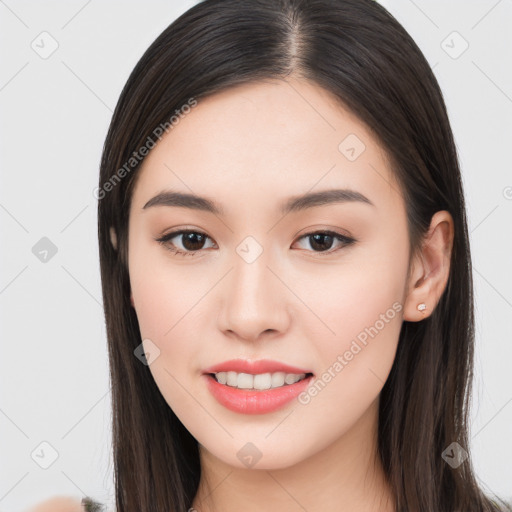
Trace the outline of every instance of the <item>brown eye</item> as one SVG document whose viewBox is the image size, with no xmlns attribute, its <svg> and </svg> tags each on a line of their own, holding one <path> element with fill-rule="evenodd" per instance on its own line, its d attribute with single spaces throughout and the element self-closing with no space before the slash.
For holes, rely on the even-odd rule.
<svg viewBox="0 0 512 512">
<path fill-rule="evenodd" d="M 196 253 L 204 248 L 205 241 L 210 238 L 205 234 L 201 232 L 189 230 L 180 230 L 165 235 L 157 240 L 159 242 L 171 251 L 179 255 L 191 256 L 195 256 Z M 170 241 L 174 239 L 181 240 L 182 249 L 179 247 L 174 243 Z"/>
<path fill-rule="evenodd" d="M 194 256 L 204 249 L 205 241 L 212 238 L 202 232 L 190 230 L 179 230 L 167 234 L 156 240 L 163 245 L 163 246 L 175 254 L 181 256 Z M 332 231 L 318 231 L 301 236 L 299 240 L 308 239 L 312 252 L 320 254 L 331 254 L 344 247 L 353 244 L 357 240 Z M 339 248 L 332 250 L 330 249 L 338 242 Z M 178 246 L 171 240 L 175 239 L 179 242 Z"/>
<path fill-rule="evenodd" d="M 339 249 L 330 250 L 333 245 L 338 242 L 341 248 L 353 244 L 355 239 L 330 231 L 318 231 L 313 233 L 309 233 L 300 237 L 300 240 L 304 239 L 308 240 L 310 246 L 314 252 L 331 254 Z"/>
</svg>

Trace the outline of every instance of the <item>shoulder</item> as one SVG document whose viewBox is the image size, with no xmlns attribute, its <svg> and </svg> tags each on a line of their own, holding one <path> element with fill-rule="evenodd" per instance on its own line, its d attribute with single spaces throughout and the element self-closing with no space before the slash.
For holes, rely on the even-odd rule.
<svg viewBox="0 0 512 512">
<path fill-rule="evenodd" d="M 33 506 L 33 507 L 24 512 L 84 512 L 84 509 L 82 505 L 81 499 L 68 496 L 55 496 Z"/>
<path fill-rule="evenodd" d="M 39 503 L 24 512 L 103 512 L 104 510 L 103 506 L 89 497 L 84 497 L 83 499 L 70 497 L 71 496 L 56 496 Z"/>
</svg>

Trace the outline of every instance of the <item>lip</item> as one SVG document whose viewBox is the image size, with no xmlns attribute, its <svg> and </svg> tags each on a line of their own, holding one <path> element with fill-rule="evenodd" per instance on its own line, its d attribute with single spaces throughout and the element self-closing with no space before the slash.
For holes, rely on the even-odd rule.
<svg viewBox="0 0 512 512">
<path fill-rule="evenodd" d="M 204 370 L 202 378 L 206 379 L 206 384 L 210 392 L 219 403 L 229 410 L 243 414 L 263 414 L 270 413 L 283 408 L 307 388 L 314 377 L 314 373 L 307 369 L 296 367 L 272 360 L 260 360 L 254 361 L 239 359 L 234 359 L 210 367 Z M 253 374 L 282 372 L 296 374 L 311 374 L 304 379 L 293 384 L 266 390 L 254 390 L 240 389 L 219 383 L 212 374 L 229 371 Z"/>
<path fill-rule="evenodd" d="M 234 371 L 238 373 L 247 373 L 252 374 L 281 372 L 294 374 L 309 373 L 313 373 L 311 370 L 292 366 L 273 360 L 263 359 L 254 361 L 241 359 L 233 359 L 210 367 L 204 370 L 202 374 L 208 374 L 221 372 Z"/>
<path fill-rule="evenodd" d="M 210 392 L 217 401 L 226 408 L 234 412 L 245 414 L 264 414 L 273 412 L 282 408 L 294 399 L 308 387 L 314 376 L 311 375 L 300 381 L 290 385 L 285 385 L 281 387 L 267 390 L 250 390 L 240 389 L 219 383 L 212 375 L 204 374 L 202 378 L 206 379 L 206 384 Z"/>
</svg>

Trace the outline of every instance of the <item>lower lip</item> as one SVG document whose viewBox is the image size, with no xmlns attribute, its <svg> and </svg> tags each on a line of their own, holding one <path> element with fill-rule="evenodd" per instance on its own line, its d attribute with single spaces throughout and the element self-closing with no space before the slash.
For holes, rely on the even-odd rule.
<svg viewBox="0 0 512 512">
<path fill-rule="evenodd" d="M 203 375 L 207 380 L 207 385 L 210 392 L 219 403 L 228 409 L 235 412 L 245 414 L 263 414 L 273 412 L 282 408 L 290 402 L 306 389 L 313 377 L 312 375 L 296 383 L 272 389 L 264 390 L 246 390 L 232 387 L 219 383 L 212 375 Z"/>
</svg>

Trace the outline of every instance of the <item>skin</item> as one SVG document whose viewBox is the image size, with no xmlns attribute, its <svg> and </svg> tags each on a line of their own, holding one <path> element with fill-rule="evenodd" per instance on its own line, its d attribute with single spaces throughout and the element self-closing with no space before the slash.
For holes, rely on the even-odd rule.
<svg viewBox="0 0 512 512">
<path fill-rule="evenodd" d="M 242 85 L 203 99 L 152 149 L 140 168 L 132 199 L 129 220 L 129 269 L 132 301 L 146 349 L 161 351 L 148 367 L 166 401 L 199 443 L 202 467 L 201 483 L 192 507 L 201 512 L 246 510 L 319 511 L 327 510 L 392 511 L 392 495 L 376 453 L 379 396 L 392 366 L 403 320 L 420 321 L 431 314 L 447 283 L 454 221 L 446 210 L 435 213 L 421 253 L 409 255 L 405 204 L 383 149 L 368 129 L 323 88 L 291 76 L 285 81 L 275 80 Z M 277 412 L 248 416 L 225 409 L 211 396 L 200 373 L 207 367 L 232 358 L 272 359 L 311 370 L 318 378 L 342 356 L 361 332 L 391 311 L 394 315 L 307 405 L 295 400 Z M 374 205 L 352 202 L 325 205 L 281 216 L 277 207 L 290 196 L 336 188 L 349 188 L 365 195 Z M 166 188 L 213 198 L 225 211 L 224 216 L 181 207 L 159 206 L 143 209 L 147 201 Z M 208 235 L 195 256 L 174 255 L 167 247 L 188 251 L 183 236 L 175 236 L 166 248 L 155 240 L 160 236 L 184 228 Z M 335 239 L 321 252 L 305 234 L 329 230 L 357 239 L 353 245 L 344 245 Z M 366 149 L 352 162 L 337 148 L 348 134 L 356 134 Z M 264 252 L 250 264 L 235 250 L 247 236 L 253 236 Z M 236 455 L 250 441 L 262 452 L 260 461 L 248 468 Z M 417 304 L 426 303 L 426 312 L 418 311 Z"/>
<path fill-rule="evenodd" d="M 84 509 L 81 504 L 81 500 L 79 499 L 68 496 L 55 496 L 39 503 L 25 512 L 84 512 Z"/>
</svg>

